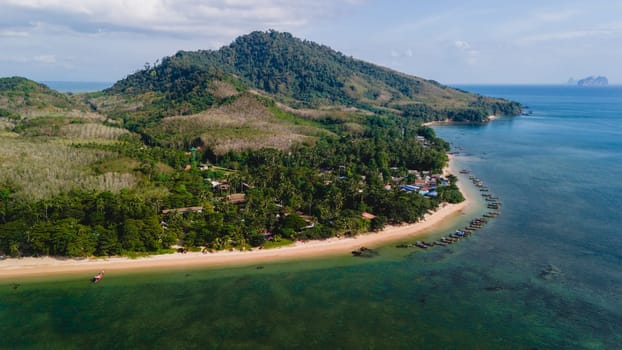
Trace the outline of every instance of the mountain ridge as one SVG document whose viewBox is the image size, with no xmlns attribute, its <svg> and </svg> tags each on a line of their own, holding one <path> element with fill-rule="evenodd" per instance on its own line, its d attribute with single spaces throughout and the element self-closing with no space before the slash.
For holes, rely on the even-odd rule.
<svg viewBox="0 0 622 350">
<path fill-rule="evenodd" d="M 335 129 L 334 123 L 340 124 L 338 128 L 347 129 L 361 123 L 365 116 L 371 114 L 389 118 L 395 115 L 417 120 L 421 122 L 451 119 L 459 121 L 484 122 L 489 115 L 519 115 L 521 106 L 515 102 L 478 95 L 443 85 L 435 81 L 409 75 L 384 67 L 347 56 L 327 46 L 296 38 L 290 34 L 271 30 L 254 32 L 236 38 L 232 43 L 217 50 L 180 51 L 121 79 L 110 88 L 91 99 L 91 103 L 102 113 L 122 119 L 129 130 L 138 131 L 152 141 L 163 135 L 161 128 L 157 133 L 152 128 L 168 117 L 207 113 L 251 94 L 262 100 L 267 99 L 277 115 L 284 110 L 277 106 L 286 105 L 289 113 L 302 120 L 317 122 L 318 113 L 324 116 L 322 123 L 330 119 L 329 127 Z M 313 110 L 316 118 L 309 118 L 302 110 Z M 193 138 L 202 138 L 197 132 Z"/>
<path fill-rule="evenodd" d="M 273 31 L 262 32 L 258 31 L 236 38 L 232 43 L 217 50 L 180 51 L 119 81 L 105 91 L 127 93 L 144 92 L 148 89 L 159 91 L 164 91 L 166 77 L 179 78 L 184 72 L 188 78 L 202 78 L 199 82 L 204 83 L 211 78 L 225 78 L 232 83 L 250 83 L 251 87 L 270 93 L 282 98 L 290 97 L 307 107 L 328 102 L 332 104 L 341 102 L 350 105 L 363 102 L 385 103 L 390 102 L 400 102 L 400 98 L 410 98 L 412 102 L 438 104 L 448 97 L 473 98 L 474 95 L 440 84 L 435 81 L 409 75 L 384 67 L 347 56 L 324 45 L 296 38 L 290 34 Z M 184 82 L 171 86 L 194 92 L 199 85 L 184 86 Z M 380 87 L 372 88 L 369 83 L 381 83 Z M 391 96 L 381 94 L 391 92 Z M 388 96 L 393 99 L 387 102 Z"/>
<path fill-rule="evenodd" d="M 312 142 L 319 135 L 363 132 L 368 118 L 400 118 L 417 123 L 439 120 L 485 122 L 490 115 L 520 115 L 520 105 L 516 102 L 478 95 L 351 57 L 324 45 L 294 37 L 290 34 L 270 30 L 253 32 L 236 38 L 232 43 L 216 50 L 181 51 L 150 64 L 118 81 L 111 87 L 99 92 L 74 95 L 45 90 L 52 101 L 48 105 L 58 105 L 57 99 L 64 101 L 63 108 L 54 111 L 78 110 L 140 134 L 146 144 L 185 148 L 198 145 L 226 151 L 238 147 L 261 148 L 265 147 L 286 148 L 297 142 Z M 22 114 L 27 112 L 14 108 L 5 108 L 4 115 Z"/>
</svg>

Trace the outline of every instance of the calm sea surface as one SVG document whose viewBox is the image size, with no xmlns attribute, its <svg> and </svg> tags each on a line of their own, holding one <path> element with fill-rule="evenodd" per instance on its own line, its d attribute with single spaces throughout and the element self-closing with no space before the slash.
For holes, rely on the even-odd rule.
<svg viewBox="0 0 622 350">
<path fill-rule="evenodd" d="M 80 93 L 87 92 L 94 92 L 103 90 L 112 86 L 115 83 L 109 82 L 91 82 L 69 81 L 43 81 L 40 82 L 55 90 L 62 92 Z"/>
<path fill-rule="evenodd" d="M 117 276 L 110 274 L 98 285 L 89 284 L 86 276 L 40 281 L 13 281 L 0 283 L 0 348 L 65 349 L 161 348 L 258 349 L 622 349 L 622 100 L 622 87 L 592 88 L 529 86 L 461 86 L 466 90 L 513 99 L 529 107 L 532 115 L 499 119 L 485 125 L 463 125 L 436 127 L 436 131 L 459 151 L 456 162 L 482 179 L 503 202 L 502 215 L 471 237 L 453 245 L 425 250 L 382 247 L 378 258 L 359 259 L 348 256 L 265 265 L 261 270 L 254 265 L 223 269 L 183 269 Z M 435 238 L 465 224 L 468 214 L 429 234 Z M 481 205 L 471 215 L 482 213 Z"/>
</svg>

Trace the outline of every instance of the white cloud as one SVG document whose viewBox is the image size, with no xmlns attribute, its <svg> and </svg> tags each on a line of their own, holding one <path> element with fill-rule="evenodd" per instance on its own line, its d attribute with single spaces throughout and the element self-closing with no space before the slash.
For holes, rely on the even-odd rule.
<svg viewBox="0 0 622 350">
<path fill-rule="evenodd" d="M 467 50 L 471 49 L 471 47 L 469 43 L 465 41 L 458 40 L 454 42 L 454 46 L 459 49 L 463 50 Z"/>
<path fill-rule="evenodd" d="M 15 55 L 4 55 L 0 56 L 0 61 L 17 63 L 30 64 L 37 63 L 47 65 L 54 65 L 58 63 L 57 60 L 56 55 L 48 54 L 44 54 L 42 55 L 29 56 Z"/>
<path fill-rule="evenodd" d="M 38 11 L 44 15 L 46 21 L 63 23 L 69 26 L 94 31 L 103 26 L 119 27 L 126 30 L 159 31 L 182 34 L 191 33 L 199 34 L 208 32 L 214 28 L 229 27 L 238 28 L 237 32 L 248 31 L 247 27 L 265 29 L 269 26 L 282 27 L 296 27 L 305 25 L 311 20 L 334 15 L 343 7 L 359 6 L 366 1 L 348 0 L 331 1 L 327 0 L 304 1 L 270 0 L 179 0 L 175 1 L 167 0 L 135 1 L 117 0 L 0 0 L 0 6 L 10 8 L 15 11 L 29 12 Z"/>
<path fill-rule="evenodd" d="M 526 44 L 537 42 L 557 41 L 564 40 L 570 40 L 586 38 L 600 36 L 607 36 L 615 33 L 610 30 L 573 30 L 575 31 L 570 31 L 547 33 L 543 33 L 524 37 L 520 41 L 521 43 Z"/>
<path fill-rule="evenodd" d="M 568 20 L 580 15 L 580 12 L 576 10 L 566 10 L 564 11 L 558 11 L 544 12 L 536 13 L 533 17 L 539 21 L 546 22 L 559 22 Z"/>
<path fill-rule="evenodd" d="M 460 55 L 468 64 L 472 65 L 476 64 L 480 55 L 480 52 L 472 47 L 470 43 L 462 40 L 457 40 L 453 42 L 454 48 L 458 51 Z"/>
<path fill-rule="evenodd" d="M 574 62 L 608 65 L 610 71 L 615 72 L 622 53 L 617 43 L 622 40 L 621 3 L 609 0 L 572 1 L 554 0 L 545 3 L 534 0 L 515 2 L 493 2 L 489 0 L 454 2 L 449 7 L 445 2 L 413 1 L 387 2 L 364 0 L 0 0 L 0 76 L 20 74 L 41 79 L 116 80 L 156 59 L 182 50 L 215 49 L 228 44 L 236 37 L 257 30 L 275 29 L 328 45 L 347 54 L 379 64 L 442 81 L 457 82 L 506 79 L 510 81 L 560 81 L 542 73 L 548 73 L 556 69 L 574 71 L 579 69 L 564 67 Z M 604 72 L 613 79 L 614 73 Z"/>
<path fill-rule="evenodd" d="M 25 31 L 5 30 L 0 30 L 0 37 L 26 37 L 30 34 L 29 33 Z"/>
<path fill-rule="evenodd" d="M 390 52 L 390 56 L 393 58 L 413 57 L 414 54 L 412 49 L 408 49 L 400 51 L 396 50 L 391 50 Z"/>
<path fill-rule="evenodd" d="M 71 70 L 75 76 L 82 75 L 80 79 L 115 80 L 142 66 L 144 62 L 168 55 L 180 50 L 216 49 L 231 42 L 235 37 L 257 30 L 273 29 L 297 34 L 304 33 L 310 24 L 326 23 L 339 18 L 353 9 L 365 5 L 366 0 L 123 0 L 0 0 L 0 60 L 7 63 L 0 67 L 0 75 L 13 75 L 19 72 L 39 71 L 48 76 Z M 105 65 L 108 73 L 92 70 L 97 65 Z M 49 65 L 59 69 L 49 71 Z M 61 79 L 72 79 L 68 74 Z"/>
<path fill-rule="evenodd" d="M 33 61 L 46 64 L 54 64 L 57 62 L 56 57 L 55 55 L 38 55 L 33 58 Z"/>
</svg>

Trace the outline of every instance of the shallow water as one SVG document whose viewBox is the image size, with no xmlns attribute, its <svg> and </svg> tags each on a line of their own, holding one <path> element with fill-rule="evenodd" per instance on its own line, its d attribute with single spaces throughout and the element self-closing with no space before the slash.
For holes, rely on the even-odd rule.
<svg viewBox="0 0 622 350">
<path fill-rule="evenodd" d="M 582 89 L 567 87 L 491 86 L 470 86 L 463 89 L 514 99 L 530 107 L 533 115 L 514 118 L 503 118 L 483 126 L 456 125 L 436 128 L 438 134 L 462 150 L 456 161 L 486 182 L 503 203 L 502 214 L 470 238 L 453 245 L 426 250 L 383 247 L 378 258 L 358 259 L 348 256 L 334 258 L 266 264 L 260 270 L 254 265 L 223 269 L 182 269 L 107 277 L 94 286 L 85 278 L 69 277 L 63 280 L 1 282 L 0 290 L 0 348 L 66 349 L 91 348 L 273 348 L 466 349 L 622 349 L 622 241 L 620 208 L 622 204 L 622 88 Z M 466 216 L 430 234 L 434 237 L 465 225 Z"/>
</svg>

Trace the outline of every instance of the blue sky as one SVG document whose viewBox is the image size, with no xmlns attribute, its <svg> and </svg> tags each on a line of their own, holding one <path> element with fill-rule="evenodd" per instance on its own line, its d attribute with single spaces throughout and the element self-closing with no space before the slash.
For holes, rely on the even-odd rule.
<svg viewBox="0 0 622 350">
<path fill-rule="evenodd" d="M 414 75 L 450 84 L 469 83 L 564 83 L 569 77 L 580 78 L 591 75 L 606 75 L 613 84 L 622 84 L 622 2 L 615 0 L 566 1 L 556 0 L 543 1 L 441 0 L 430 1 L 318 0 L 36 0 L 0 0 L 0 76 L 23 76 L 36 80 L 85 81 L 116 81 L 151 62 L 180 50 L 216 49 L 251 31 L 272 29 L 290 32 L 295 36 L 327 45 L 345 54 Z"/>
</svg>

